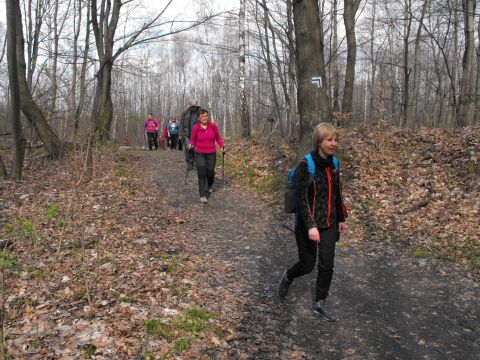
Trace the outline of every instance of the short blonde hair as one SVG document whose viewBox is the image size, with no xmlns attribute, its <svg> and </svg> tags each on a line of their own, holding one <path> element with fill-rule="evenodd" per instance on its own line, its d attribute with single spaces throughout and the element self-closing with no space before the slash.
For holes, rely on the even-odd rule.
<svg viewBox="0 0 480 360">
<path fill-rule="evenodd" d="M 312 144 L 315 151 L 317 151 L 318 150 L 320 145 L 323 140 L 330 137 L 334 135 L 338 137 L 338 133 L 335 127 L 332 125 L 328 123 L 322 122 L 317 125 L 314 130 L 312 137 Z"/>
</svg>

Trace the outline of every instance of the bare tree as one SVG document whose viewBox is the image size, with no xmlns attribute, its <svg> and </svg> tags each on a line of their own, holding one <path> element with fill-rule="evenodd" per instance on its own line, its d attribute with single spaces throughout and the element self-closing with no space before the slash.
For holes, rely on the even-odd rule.
<svg viewBox="0 0 480 360">
<path fill-rule="evenodd" d="M 261 36 L 260 37 L 259 39 L 269 76 L 270 82 L 270 86 L 272 95 L 273 103 L 273 111 L 277 120 L 277 122 L 280 126 L 281 135 L 283 136 L 284 134 L 282 123 L 282 117 L 283 111 L 281 111 L 281 107 L 276 87 L 276 80 L 274 72 L 273 64 L 271 56 L 269 29 L 272 33 L 272 37 L 273 47 L 274 51 L 276 45 L 274 39 L 275 34 L 272 29 L 272 26 L 270 22 L 267 4 L 266 0 L 262 0 L 263 14 L 264 14 L 263 21 L 264 42 Z M 283 78 L 280 83 L 284 84 Z M 281 76 L 281 72 L 278 72 L 278 75 Z M 278 65 L 278 56 L 276 56 L 277 60 Z M 257 19 L 257 25 L 259 22 Z M 260 30 L 259 31 L 260 35 L 261 35 Z"/>
<path fill-rule="evenodd" d="M 338 0 L 333 0 L 332 3 L 331 20 L 332 32 L 331 36 L 332 40 L 330 46 L 330 59 L 329 65 L 331 84 L 332 89 L 331 93 L 332 109 L 336 112 L 340 111 L 339 100 L 339 94 L 340 84 L 338 62 L 338 24 L 337 20 L 338 10 Z"/>
<path fill-rule="evenodd" d="M 326 77 L 324 55 L 324 43 L 322 25 L 320 22 L 319 8 L 317 0 L 294 0 L 293 5 L 293 10 L 295 26 L 297 70 L 298 72 L 298 107 L 300 115 L 300 125 L 299 134 L 300 142 L 312 130 L 315 123 L 321 121 L 331 121 L 331 112 L 328 97 L 325 91 L 326 83 Z M 312 84 L 312 78 L 320 77 L 321 81 L 316 81 L 316 84 Z"/>
<path fill-rule="evenodd" d="M 245 78 L 245 54 L 246 44 L 245 21 L 245 16 L 246 0 L 240 0 L 239 23 L 239 35 L 240 39 L 239 46 L 239 80 L 240 102 L 240 114 L 242 126 L 242 137 L 246 138 L 250 138 L 251 134 L 250 120 L 250 116 L 248 106 L 246 93 Z"/>
<path fill-rule="evenodd" d="M 169 0 L 160 12 L 151 19 L 144 22 L 138 30 L 133 31 L 128 35 L 123 36 L 123 42 L 114 52 L 115 34 L 120 16 L 121 7 L 129 2 L 123 2 L 120 0 L 106 1 L 102 1 L 99 8 L 97 4 L 97 0 L 91 0 L 91 14 L 92 26 L 99 59 L 99 69 L 96 74 L 96 90 L 93 102 L 92 114 L 91 118 L 95 128 L 95 138 L 99 140 L 108 140 L 110 136 L 110 129 L 113 117 L 112 98 L 111 94 L 112 76 L 112 70 L 115 60 L 119 58 L 123 53 L 134 46 L 142 44 L 193 28 L 205 22 L 214 16 L 206 16 L 200 20 L 196 21 L 177 29 L 172 28 L 170 31 L 159 34 L 152 34 L 141 37 L 146 31 L 164 25 L 168 23 L 173 26 L 174 20 L 159 24 L 159 20 L 170 5 L 173 0 Z"/>
<path fill-rule="evenodd" d="M 410 74 L 411 70 L 410 67 L 410 47 L 409 47 L 411 28 L 413 19 L 412 14 L 412 0 L 405 0 L 403 12 L 404 12 L 403 19 L 403 81 L 402 104 L 402 108 L 400 125 L 404 127 L 407 123 L 407 116 L 409 107 L 410 95 Z"/>
<path fill-rule="evenodd" d="M 462 74 L 460 86 L 458 126 L 464 126 L 472 123 L 472 108 L 474 100 L 473 95 L 473 82 L 475 39 L 474 20 L 476 4 L 476 0 L 462 0 L 462 5 L 464 16 L 465 47 L 462 65 Z"/>
<path fill-rule="evenodd" d="M 76 135 L 78 132 L 80 124 L 80 118 L 82 114 L 85 102 L 86 90 L 86 79 L 88 60 L 89 47 L 90 35 L 90 10 L 89 1 L 87 1 L 87 17 L 85 21 L 85 37 L 82 64 L 80 74 L 80 84 L 79 91 L 80 89 L 79 101 L 77 105 L 75 110 L 74 121 L 74 134 Z M 72 104 L 75 105 L 75 99 L 74 97 L 76 92 L 72 90 Z M 84 1 L 78 0 L 79 13 L 81 14 L 82 10 L 80 4 Z M 81 18 L 79 14 L 78 25 L 77 25 L 80 30 Z M 75 82 L 72 85 L 72 89 L 76 89 Z M 76 61 L 75 64 L 75 70 L 76 68 Z M 73 73 L 76 74 L 76 71 Z M 76 52 L 76 46 L 75 49 Z"/>
<path fill-rule="evenodd" d="M 27 83 L 30 89 L 33 91 L 33 78 L 36 68 L 38 59 L 40 43 L 41 31 L 46 14 L 49 12 L 49 5 L 50 1 L 44 0 L 38 0 L 33 3 L 33 0 L 29 0 L 24 3 L 26 7 L 25 11 L 26 17 L 25 25 L 26 29 L 27 59 L 26 65 L 27 77 Z M 31 9 L 34 4 L 35 9 Z"/>
<path fill-rule="evenodd" d="M 478 124 L 480 119 L 480 42 L 476 48 L 476 56 L 477 64 L 476 73 L 475 96 L 474 111 L 474 115 L 473 124 Z M 477 25 L 477 35 L 480 40 L 480 16 Z"/>
<path fill-rule="evenodd" d="M 417 105 L 419 101 L 419 93 L 420 81 L 419 77 L 420 73 L 420 56 L 421 52 L 420 45 L 424 19 L 426 12 L 428 6 L 429 0 L 424 0 L 423 3 L 420 17 L 415 39 L 414 53 L 413 70 L 412 99 L 410 109 L 407 114 L 407 118 L 406 122 L 408 127 L 412 128 L 416 125 L 417 121 Z"/>
<path fill-rule="evenodd" d="M 10 88 L 9 116 L 9 120 L 12 126 L 14 145 L 14 153 L 10 177 L 15 180 L 20 180 L 22 176 L 22 172 L 24 160 L 25 148 L 25 139 L 23 135 L 20 119 L 20 96 L 18 70 L 17 64 L 16 53 L 17 30 L 19 27 L 17 23 L 20 17 L 20 8 L 17 0 L 6 0 L 7 20 L 7 48 L 8 68 Z"/>
<path fill-rule="evenodd" d="M 345 25 L 347 42 L 347 59 L 345 71 L 345 76 L 344 93 L 342 105 L 342 112 L 347 113 L 351 113 L 353 104 L 353 95 L 355 76 L 356 50 L 355 20 L 355 17 L 361 0 L 344 0 L 344 12 L 343 16 Z"/>
<path fill-rule="evenodd" d="M 22 26 L 22 19 L 19 6 L 16 12 L 16 28 L 17 32 L 16 37 L 16 57 L 18 69 L 18 76 L 21 107 L 22 111 L 30 123 L 35 129 L 38 135 L 42 141 L 46 149 L 49 156 L 54 158 L 60 156 L 62 147 L 62 143 L 58 137 L 48 124 L 43 113 L 33 99 L 26 78 L 26 66 L 24 54 L 24 40 Z"/>
</svg>

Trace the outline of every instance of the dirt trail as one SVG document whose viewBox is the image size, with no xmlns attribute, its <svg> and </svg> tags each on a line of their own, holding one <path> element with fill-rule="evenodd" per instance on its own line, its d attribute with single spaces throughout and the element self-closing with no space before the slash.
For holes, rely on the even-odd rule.
<svg viewBox="0 0 480 360">
<path fill-rule="evenodd" d="M 403 254 L 397 249 L 376 246 L 374 242 L 356 246 L 348 242 L 348 235 L 338 244 L 335 271 L 329 302 L 339 318 L 338 322 L 332 324 L 323 321 L 310 310 L 316 271 L 294 282 L 286 302 L 280 302 L 277 297 L 277 284 L 282 272 L 297 260 L 296 249 L 293 234 L 280 224 L 291 224 L 293 219 L 252 192 L 219 180 L 214 187 L 214 192 L 207 205 L 200 204 L 197 187 L 196 172 L 190 171 L 188 182 L 184 186 L 185 168 L 181 152 L 141 152 L 141 155 L 162 191 L 162 202 L 183 212 L 186 222 L 179 235 L 188 245 L 182 250 L 208 257 L 208 270 L 197 279 L 211 303 L 207 305 L 217 308 L 227 327 L 234 329 L 233 335 L 225 346 L 228 351 L 217 354 L 218 358 L 265 359 L 480 359 L 480 287 L 457 271 L 436 265 L 433 261 L 413 258 Z"/>
</svg>

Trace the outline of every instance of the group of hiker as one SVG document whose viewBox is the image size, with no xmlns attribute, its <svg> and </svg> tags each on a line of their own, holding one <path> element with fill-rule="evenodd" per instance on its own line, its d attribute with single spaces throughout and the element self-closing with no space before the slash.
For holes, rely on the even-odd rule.
<svg viewBox="0 0 480 360">
<path fill-rule="evenodd" d="M 179 141 L 179 127 L 175 117 L 167 121 L 164 127 L 162 135 L 159 137 L 159 132 L 161 124 L 160 120 L 154 118 L 152 113 L 149 113 L 147 119 L 144 123 L 144 128 L 145 140 L 147 143 L 150 151 L 159 149 L 159 140 L 163 145 L 166 139 L 167 142 L 166 147 L 172 150 L 177 149 L 182 151 L 182 145 Z"/>
<path fill-rule="evenodd" d="M 345 220 L 347 216 L 347 210 L 343 203 L 338 160 L 334 155 L 338 144 L 338 132 L 332 125 L 327 123 L 320 123 L 315 127 L 312 138 L 312 149 L 290 173 L 289 180 L 291 187 L 289 194 L 293 198 L 287 206 L 287 190 L 285 198 L 286 211 L 295 213 L 295 235 L 299 260 L 292 266 L 283 272 L 278 288 L 278 295 L 281 300 L 285 299 L 294 280 L 312 271 L 317 263 L 318 270 L 317 274 L 315 296 L 312 306 L 313 311 L 329 322 L 336 322 L 336 317 L 326 304 L 333 275 L 336 242 L 340 240 L 340 234 L 346 230 Z M 191 101 L 189 107 L 182 113 L 180 124 L 172 126 L 177 127 L 178 135 L 173 137 L 173 144 L 179 139 L 184 145 L 187 172 L 196 166 L 197 171 L 200 202 L 206 203 L 213 190 L 216 159 L 216 143 L 225 154 L 225 146 L 216 124 L 209 120 L 209 113 L 207 109 L 199 107 L 196 101 Z M 145 122 L 145 127 L 149 140 L 156 136 L 148 134 L 153 130 L 158 131 L 159 124 L 153 120 L 152 124 Z M 175 130 L 167 124 L 167 134 L 177 134 Z M 151 113 L 147 121 L 151 121 Z M 154 142 L 156 149 L 158 144 Z"/>
<path fill-rule="evenodd" d="M 170 149 L 184 149 L 187 166 L 187 171 L 196 168 L 198 177 L 198 185 L 200 197 L 200 202 L 205 204 L 213 192 L 213 188 L 215 176 L 216 154 L 216 143 L 222 150 L 222 155 L 225 155 L 225 146 L 217 125 L 212 121 L 209 120 L 209 113 L 207 109 L 199 106 L 196 100 L 192 100 L 186 110 L 182 113 L 179 125 L 174 117 L 166 123 L 161 137 L 161 141 L 167 140 Z M 158 149 L 158 132 L 160 128 L 160 121 L 153 118 L 151 112 L 144 124 L 144 131 L 148 140 L 148 144 L 149 150 Z"/>
</svg>

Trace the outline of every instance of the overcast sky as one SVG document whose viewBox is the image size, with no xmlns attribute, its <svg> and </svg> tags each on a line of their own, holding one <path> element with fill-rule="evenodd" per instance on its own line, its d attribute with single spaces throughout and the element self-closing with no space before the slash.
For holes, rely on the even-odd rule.
<svg viewBox="0 0 480 360">
<path fill-rule="evenodd" d="M 205 3 L 215 12 L 220 12 L 234 9 L 238 11 L 239 4 L 239 0 L 199 0 L 195 1 L 189 0 L 174 0 L 166 13 L 168 17 L 182 17 L 187 16 L 190 14 L 194 15 L 199 9 L 200 11 L 201 3 Z M 164 8 L 165 4 L 167 4 L 169 0 L 134 0 L 135 3 L 143 3 L 143 4 L 150 15 Z M 6 20 L 5 15 L 6 13 L 5 0 L 0 0 L 0 21 L 5 24 Z"/>
</svg>

